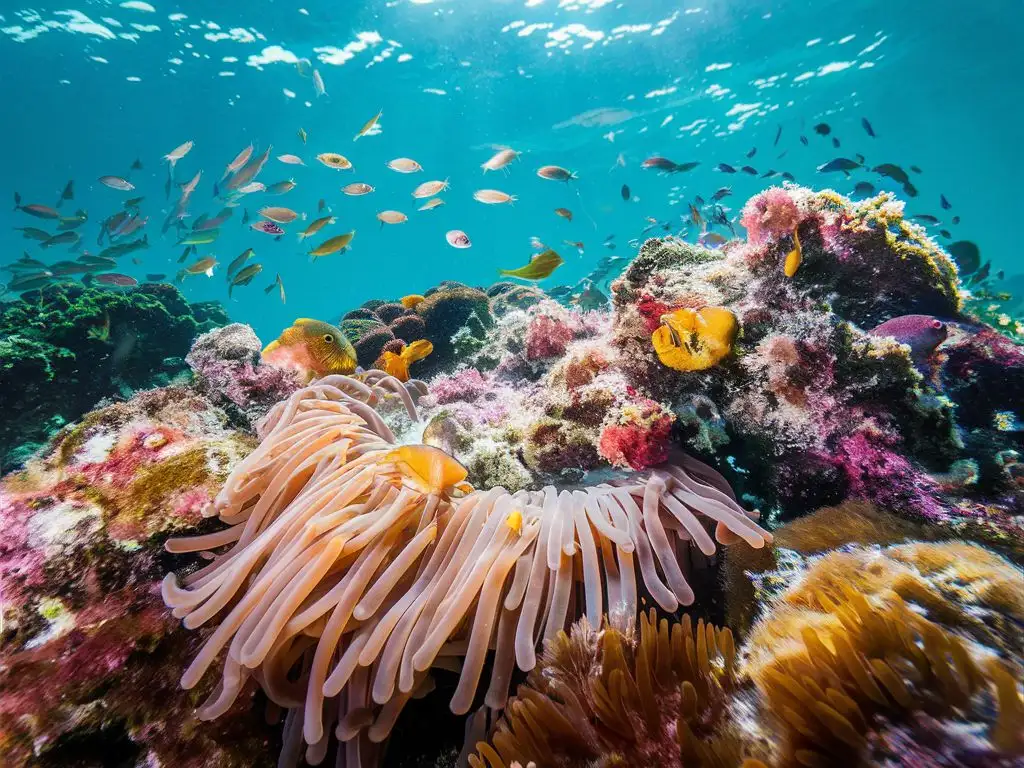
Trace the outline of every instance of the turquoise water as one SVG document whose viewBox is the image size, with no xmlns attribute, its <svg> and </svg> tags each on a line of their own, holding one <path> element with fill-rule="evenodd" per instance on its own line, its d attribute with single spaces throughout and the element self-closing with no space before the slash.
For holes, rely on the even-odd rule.
<svg viewBox="0 0 1024 768">
<path fill-rule="evenodd" d="M 204 170 L 185 223 L 222 209 L 211 188 L 229 161 L 249 143 L 274 150 L 259 180 L 268 184 L 294 177 L 298 187 L 281 198 L 255 192 L 244 200 L 216 242 L 198 249 L 221 262 L 213 277 L 189 277 L 182 286 L 190 300 L 223 299 L 233 319 L 249 323 L 267 340 L 298 315 L 332 321 L 366 299 L 420 292 L 445 279 L 488 285 L 499 267 L 517 267 L 529 260 L 532 235 L 560 251 L 567 262 L 544 286 L 574 283 L 606 255 L 631 255 L 649 216 L 679 229 L 689 201 L 731 184 L 730 217 L 769 180 L 714 170 L 719 162 L 792 172 L 798 183 L 850 193 L 859 179 L 896 192 L 899 187 L 872 173 L 820 175 L 814 168 L 840 155 L 922 169 L 908 211 L 939 216 L 955 239 L 973 239 L 1011 284 L 1021 271 L 1019 248 L 1007 239 L 1008 226 L 1024 214 L 1018 187 L 1022 169 L 1019 42 L 1024 32 L 1024 7 L 1019 2 L 929 3 L 688 2 L 579 0 L 328 2 L 171 3 L 156 1 L 32 6 L 4 1 L 0 15 L 0 66 L 3 76 L 4 186 L 30 203 L 53 205 L 68 179 L 75 179 L 75 199 L 61 210 L 87 209 L 83 247 L 95 254 L 99 223 L 132 196 L 143 195 L 150 248 L 121 259 L 119 270 L 136 277 L 179 270 L 175 232 L 159 235 L 167 209 L 163 155 L 189 139 L 196 145 L 175 169 L 178 184 Z M 309 242 L 356 229 L 352 251 L 310 263 L 295 234 L 305 225 L 295 222 L 280 241 L 241 225 L 243 207 L 254 218 L 261 205 L 284 205 L 315 219 L 321 197 L 338 221 Z M 76 257 L 58 247 L 42 252 L 11 227 L 47 225 L 7 207 L 0 214 L 0 246 L 8 262 L 25 250 L 45 261 Z M 227 302 L 226 267 L 247 246 L 265 271 Z M 441 208 L 420 213 L 410 191 L 422 181 L 448 178 Z M 642 159 L 655 154 L 701 164 L 689 173 L 666 176 L 639 167 Z M 507 174 L 480 172 L 497 145 L 523 153 Z M 102 175 L 125 175 L 137 157 L 145 167 L 131 175 L 136 192 L 109 190 L 95 180 Z M 515 205 L 481 205 L 471 197 L 478 188 L 495 188 L 519 197 Z M 579 173 L 569 185 L 538 178 L 534 171 L 550 163 Z M 354 171 L 335 171 L 315 162 L 319 152 L 339 152 L 353 161 Z M 306 57 L 321 74 L 328 92 L 320 98 L 295 63 Z M 424 172 L 403 176 L 384 167 L 395 156 L 416 159 Z M 353 142 L 353 134 L 380 109 L 382 133 Z M 409 222 L 381 228 L 374 215 L 385 208 L 406 212 Z M 377 191 L 359 198 L 341 195 L 342 184 L 368 181 Z M 474 246 L 455 250 L 444 241 L 450 229 L 465 230 Z M 289 299 L 262 292 L 280 272 Z M 306 167 L 288 166 L 274 159 L 283 152 L 300 155 Z M 571 224 L 552 212 L 557 206 L 574 211 Z M 829 138 L 811 130 L 820 121 L 831 125 Z M 878 136 L 871 139 L 860 125 L 865 116 Z M 941 193 L 953 204 L 948 212 L 938 206 Z M 563 240 L 584 242 L 582 255 Z M 614 233 L 615 251 L 602 244 Z"/>
</svg>

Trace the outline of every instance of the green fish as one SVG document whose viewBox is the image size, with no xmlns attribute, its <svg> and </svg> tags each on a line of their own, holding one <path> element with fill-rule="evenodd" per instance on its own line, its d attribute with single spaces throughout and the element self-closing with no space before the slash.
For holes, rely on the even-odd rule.
<svg viewBox="0 0 1024 768">
<path fill-rule="evenodd" d="M 220 232 L 219 228 L 196 232 L 191 232 L 177 242 L 176 245 L 203 245 L 213 243 L 219 236 Z"/>
<path fill-rule="evenodd" d="M 83 210 L 79 210 L 72 216 L 66 217 L 62 217 L 58 226 L 58 231 L 67 231 L 76 229 L 88 220 L 87 212 Z"/>
<path fill-rule="evenodd" d="M 25 252 L 22 258 L 17 261 L 3 267 L 6 271 L 16 272 L 29 270 L 34 271 L 43 270 L 47 267 L 44 262 L 32 258 Z"/>
<path fill-rule="evenodd" d="M 229 286 L 228 295 L 230 299 L 234 287 L 239 286 L 247 286 L 263 269 L 262 265 L 257 263 L 248 266 L 244 268 L 234 277 Z"/>
<path fill-rule="evenodd" d="M 117 266 L 116 260 L 100 256 L 94 256 L 90 254 L 84 254 L 77 259 L 77 261 L 90 267 L 105 268 L 113 268 Z"/>
<path fill-rule="evenodd" d="M 248 248 L 230 263 L 227 270 L 227 279 L 231 280 L 235 273 L 244 265 L 246 261 L 254 255 L 254 248 Z"/>
<path fill-rule="evenodd" d="M 73 245 L 79 242 L 80 238 L 77 232 L 67 231 L 59 234 L 55 235 L 40 243 L 40 248 L 49 248 L 58 245 Z"/>
<path fill-rule="evenodd" d="M 13 291 L 25 291 L 44 286 L 51 282 L 54 276 L 50 271 L 42 271 L 21 275 L 13 280 L 8 284 L 8 288 Z"/>
<path fill-rule="evenodd" d="M 48 239 L 52 236 L 47 232 L 38 228 L 32 227 L 15 227 L 14 229 L 22 232 L 25 239 L 33 239 L 39 241 L 43 241 Z"/>
<path fill-rule="evenodd" d="M 515 277 L 531 281 L 538 281 L 549 277 L 564 261 L 553 249 L 548 249 L 538 254 L 534 255 L 528 265 L 512 270 L 499 270 L 499 275 Z"/>
</svg>

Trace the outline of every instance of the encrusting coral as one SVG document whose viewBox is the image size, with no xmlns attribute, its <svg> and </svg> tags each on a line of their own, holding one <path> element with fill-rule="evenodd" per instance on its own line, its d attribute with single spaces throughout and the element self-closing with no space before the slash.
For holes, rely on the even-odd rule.
<svg viewBox="0 0 1024 768">
<path fill-rule="evenodd" d="M 228 548 L 181 584 L 170 574 L 163 583 L 163 597 L 189 629 L 215 621 L 217 626 L 181 680 L 190 689 L 223 654 L 222 683 L 199 712 L 205 720 L 225 714 L 250 678 L 258 681 L 272 702 L 289 710 L 284 754 L 296 748 L 301 733 L 309 763 L 322 761 L 332 725 L 352 765 L 387 736 L 404 704 L 426 684 L 431 666 L 461 669 L 451 711 L 464 714 L 472 704 L 489 647 L 496 650 L 486 703 L 502 707 L 514 667 L 529 671 L 536 665 L 535 644 L 562 631 L 579 610 L 596 625 L 608 608 L 634 617 L 639 602 L 637 570 L 645 592 L 667 612 L 693 602 L 694 595 L 680 566 L 679 553 L 690 549 L 711 557 L 717 546 L 701 517 L 717 522 L 713 537 L 725 545 L 743 540 L 758 548 L 771 539 L 734 500 L 720 475 L 691 458 L 583 490 L 473 491 L 463 482 L 467 472 L 444 452 L 425 446 L 392 447 L 393 435 L 369 405 L 374 389 L 349 377 L 331 376 L 295 393 L 270 412 L 261 426 L 262 444 L 236 468 L 206 515 L 216 515 L 231 527 L 195 538 L 168 541 L 171 552 Z"/>
</svg>

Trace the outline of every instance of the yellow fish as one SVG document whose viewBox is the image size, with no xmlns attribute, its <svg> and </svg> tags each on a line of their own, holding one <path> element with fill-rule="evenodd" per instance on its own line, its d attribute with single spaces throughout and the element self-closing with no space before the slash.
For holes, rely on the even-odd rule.
<svg viewBox="0 0 1024 768">
<path fill-rule="evenodd" d="M 355 229 L 349 232 L 330 238 L 319 245 L 308 253 L 314 259 L 336 253 L 348 247 L 355 235 Z"/>
<path fill-rule="evenodd" d="M 376 367 L 403 382 L 409 381 L 409 366 L 413 363 L 424 358 L 433 352 L 432 342 L 425 340 L 419 340 L 406 345 L 400 353 L 396 353 L 389 351 L 384 351 L 375 363 Z"/>
<path fill-rule="evenodd" d="M 400 303 L 407 309 L 413 309 L 425 300 L 425 296 L 414 294 L 405 296 L 400 299 Z"/>
<path fill-rule="evenodd" d="M 456 460 L 440 449 L 425 445 L 403 445 L 385 455 L 384 459 L 394 464 L 403 484 L 411 487 L 425 494 L 431 493 L 438 494 L 450 489 L 465 493 L 471 491 L 472 487 L 466 482 L 467 470 Z"/>
<path fill-rule="evenodd" d="M 511 270 L 499 270 L 499 275 L 517 277 L 532 281 L 542 280 L 550 276 L 564 261 L 553 249 L 548 249 L 533 256 L 530 262 L 525 266 Z"/>
<path fill-rule="evenodd" d="M 317 155 L 317 160 L 326 166 L 332 168 L 339 170 L 347 170 L 352 168 L 352 163 L 345 157 L 337 153 L 326 152 Z"/>
<path fill-rule="evenodd" d="M 793 231 L 794 248 L 787 253 L 784 265 L 784 273 L 787 278 L 792 278 L 796 273 L 802 262 L 802 249 L 798 235 L 798 231 L 795 227 Z"/>
<path fill-rule="evenodd" d="M 355 371 L 357 363 L 356 350 L 340 329 L 328 323 L 311 319 L 299 318 L 262 352 L 263 360 L 273 365 L 301 371 L 315 378 L 331 374 L 350 374 Z"/>
<path fill-rule="evenodd" d="M 363 125 L 355 136 L 353 140 L 357 140 L 363 136 L 372 135 L 381 131 L 377 127 L 378 122 L 383 113 L 381 109 L 377 114 Z"/>
</svg>

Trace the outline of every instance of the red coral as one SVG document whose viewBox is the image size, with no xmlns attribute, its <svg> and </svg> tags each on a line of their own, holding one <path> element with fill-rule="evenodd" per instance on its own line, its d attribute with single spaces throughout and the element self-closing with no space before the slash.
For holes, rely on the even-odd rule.
<svg viewBox="0 0 1024 768">
<path fill-rule="evenodd" d="M 586 350 L 582 356 L 568 361 L 565 366 L 564 373 L 567 390 L 575 390 L 590 383 L 596 375 L 607 368 L 609 363 L 605 355 L 596 349 Z"/>
<path fill-rule="evenodd" d="M 674 416 L 655 401 L 643 399 L 623 409 L 617 421 L 605 427 L 600 437 L 598 449 L 601 455 L 613 465 L 639 471 L 664 462 L 668 459 L 669 439 Z"/>
<path fill-rule="evenodd" d="M 648 333 L 653 333 L 661 324 L 661 316 L 669 313 L 675 309 L 673 306 L 645 294 L 640 299 L 637 304 L 637 310 L 643 319 Z"/>
<path fill-rule="evenodd" d="M 776 240 L 781 236 L 792 232 L 800 221 L 800 214 L 795 202 L 785 189 L 774 187 L 768 189 L 749 200 L 743 209 L 740 223 L 747 229 L 750 243 L 760 243 L 770 240 Z"/>
<path fill-rule="evenodd" d="M 527 359 L 532 361 L 559 357 L 565 353 L 567 346 L 574 338 L 574 333 L 570 325 L 546 314 L 541 314 L 532 319 L 527 329 L 526 350 Z"/>
</svg>

